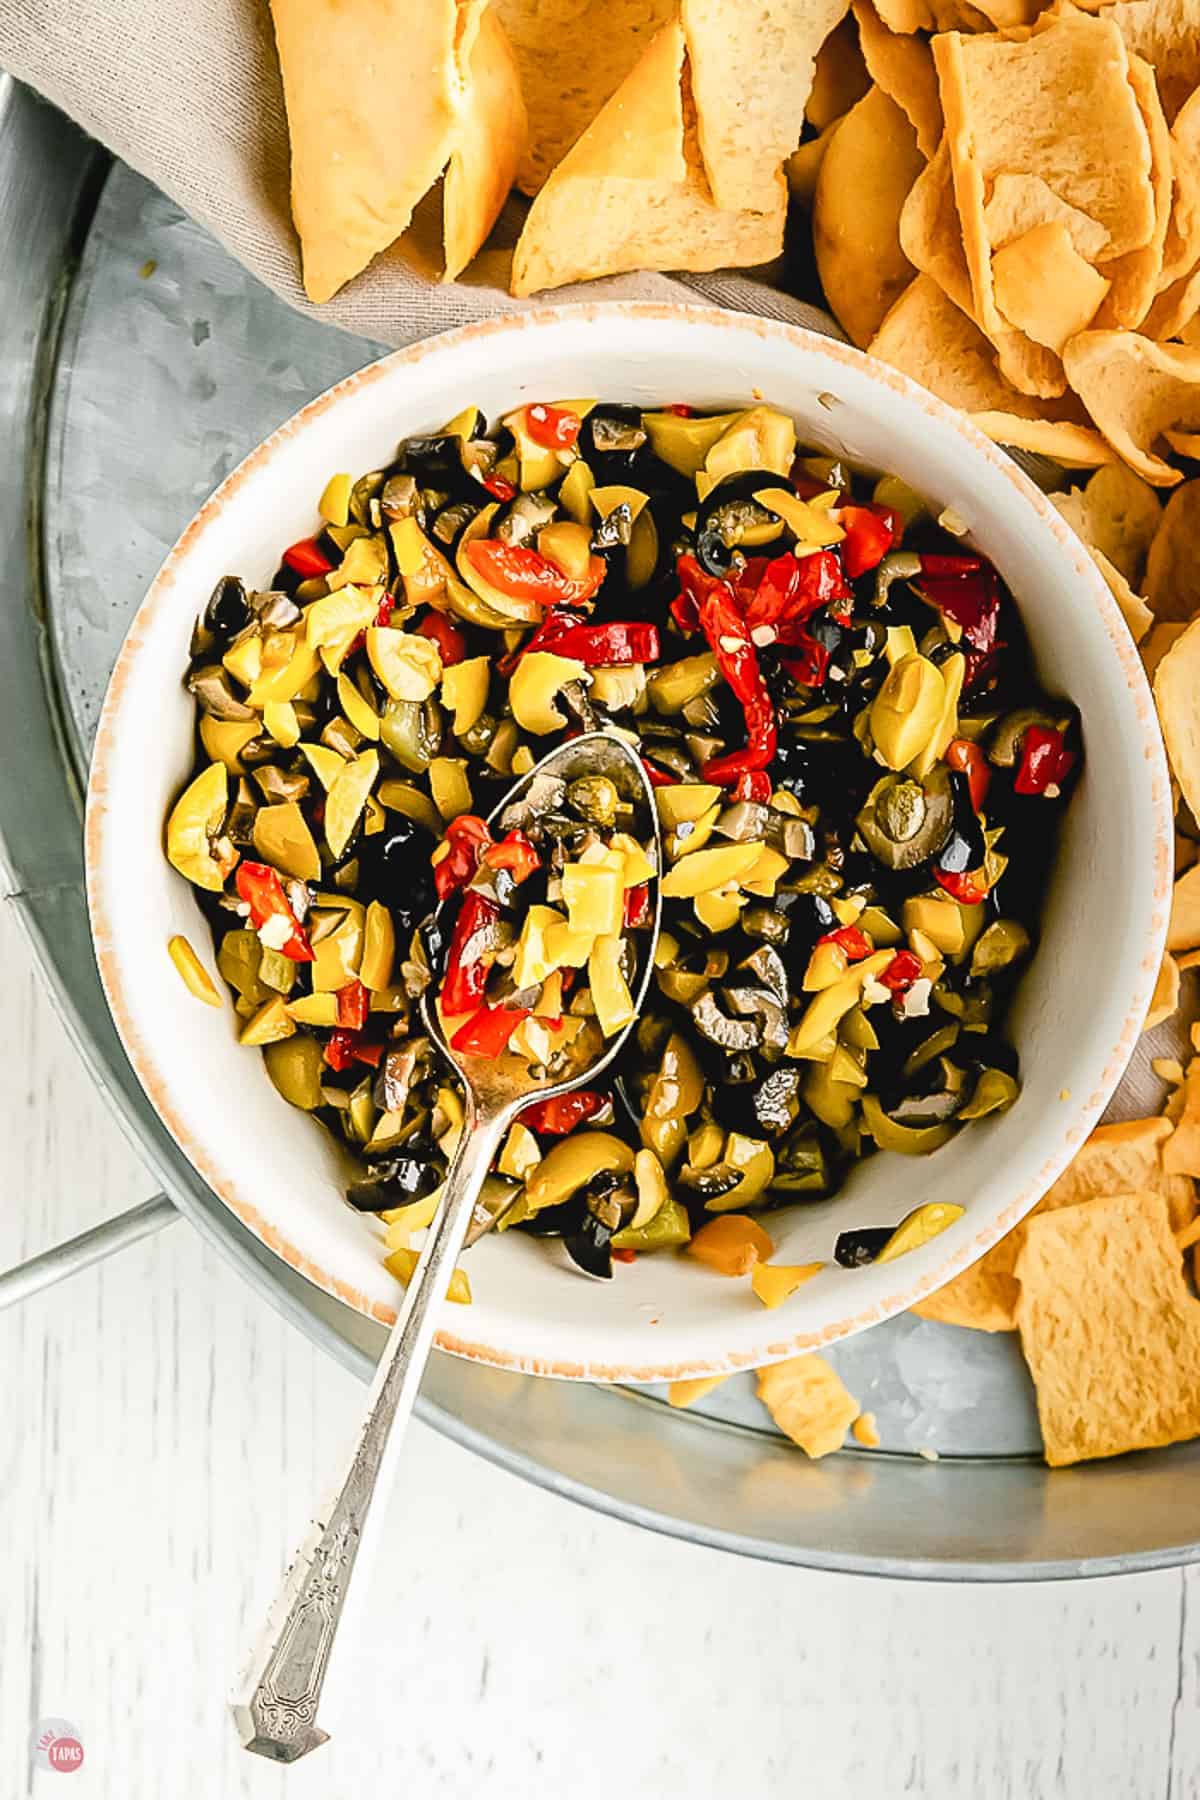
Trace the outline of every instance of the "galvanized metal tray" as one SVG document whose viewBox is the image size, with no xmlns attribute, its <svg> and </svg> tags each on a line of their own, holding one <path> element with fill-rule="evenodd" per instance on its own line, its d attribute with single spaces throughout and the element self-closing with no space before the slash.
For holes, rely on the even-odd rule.
<svg viewBox="0 0 1200 1800">
<path fill-rule="evenodd" d="M 164 1192 L 118 1227 L 9 1282 L 6 1298 L 184 1213 L 272 1303 L 365 1377 L 381 1345 L 380 1330 L 324 1295 L 263 1248 L 197 1178 L 160 1125 L 129 1068 L 110 1022 L 92 961 L 82 886 L 79 815 L 93 733 L 108 674 L 128 622 L 178 530 L 246 451 L 315 393 L 380 353 L 380 347 L 294 316 L 145 181 L 88 145 L 66 121 L 0 76 L 0 420 L 8 453 L 0 467 L 0 534 L 7 577 L 0 599 L 0 888 L 24 921 L 57 1004 L 88 1065 Z M 902 1317 L 836 1348 L 831 1357 L 880 1426 L 882 1448 L 811 1464 L 770 1429 L 747 1377 L 726 1384 L 691 1414 L 674 1413 L 654 1393 L 541 1381 L 436 1358 L 424 1385 L 424 1418 L 468 1446 L 552 1490 L 647 1526 L 752 1555 L 836 1569 L 930 1578 L 1029 1579 L 1153 1567 L 1200 1558 L 1193 1522 L 1200 1497 L 1200 1446 L 1127 1458 L 1110 1465 L 1052 1474 L 1041 1465 L 1030 1385 L 1015 1342 Z"/>
</svg>

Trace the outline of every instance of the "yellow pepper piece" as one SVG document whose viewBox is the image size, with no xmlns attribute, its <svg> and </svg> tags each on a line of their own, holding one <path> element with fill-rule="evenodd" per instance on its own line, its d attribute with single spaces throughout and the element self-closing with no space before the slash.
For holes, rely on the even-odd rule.
<svg viewBox="0 0 1200 1800">
<path fill-rule="evenodd" d="M 802 982 L 803 991 L 815 993 L 832 986 L 846 975 L 849 965 L 848 954 L 842 946 L 833 942 L 817 943 L 810 957 Z"/>
<path fill-rule="evenodd" d="M 898 771 L 906 767 L 925 747 L 937 728 L 943 714 L 946 690 L 940 670 L 927 658 L 917 655 L 902 657 L 889 672 L 870 709 L 870 729 L 879 757 L 891 768 Z"/>
<path fill-rule="evenodd" d="M 301 881 L 318 881 L 321 873 L 320 854 L 298 803 L 290 801 L 261 806 L 255 815 L 253 830 L 253 846 L 259 857 L 283 873 Z"/>
<path fill-rule="evenodd" d="M 419 1261 L 419 1253 L 415 1250 L 398 1248 L 384 1258 L 385 1267 L 406 1287 L 410 1281 Z M 460 1268 L 456 1268 L 450 1279 L 447 1294 L 448 1300 L 460 1304 L 471 1304 L 472 1297 L 468 1275 Z"/>
<path fill-rule="evenodd" d="M 323 745 L 302 743 L 298 747 L 311 769 L 327 792 L 346 766 L 346 759 L 337 752 Z"/>
<path fill-rule="evenodd" d="M 247 697 L 247 703 L 253 707 L 265 707 L 269 702 L 293 700 L 319 671 L 320 663 L 317 653 L 308 643 L 297 636 L 293 641 L 290 657 L 280 667 L 262 671 L 255 681 Z"/>
<path fill-rule="evenodd" d="M 497 1162 L 498 1173 L 525 1182 L 541 1160 L 541 1152 L 536 1138 L 532 1132 L 518 1120 L 511 1127 Z"/>
<path fill-rule="evenodd" d="M 455 735 L 460 737 L 471 730 L 481 717 L 486 707 L 490 682 L 490 660 L 486 655 L 464 660 L 444 669 L 442 676 L 442 701 L 454 714 L 452 728 Z"/>
<path fill-rule="evenodd" d="M 260 1046 L 283 1040 L 295 1032 L 296 1026 L 286 1009 L 282 997 L 277 995 L 258 1008 L 239 1034 L 238 1043 L 244 1046 Z"/>
<path fill-rule="evenodd" d="M 949 1203 L 927 1203 L 918 1207 L 901 1221 L 876 1258 L 876 1262 L 890 1261 L 930 1241 L 963 1216 L 965 1209 L 960 1205 Z"/>
<path fill-rule="evenodd" d="M 966 662 L 960 653 L 947 659 L 939 668 L 944 690 L 941 711 L 927 742 L 911 764 L 911 771 L 917 779 L 923 779 L 943 755 L 950 741 L 957 735 L 958 721 L 957 710 L 963 684 Z"/>
<path fill-rule="evenodd" d="M 183 792 L 171 812 L 166 829 L 166 854 L 173 867 L 195 885 L 212 892 L 222 892 L 227 871 L 212 854 L 212 841 L 223 827 L 228 807 L 228 775 L 224 763 L 213 762 Z"/>
<path fill-rule="evenodd" d="M 526 1198 L 532 1213 L 568 1199 L 603 1170 L 625 1175 L 633 1168 L 634 1152 L 623 1140 L 608 1132 L 587 1130 L 574 1133 L 555 1144 L 527 1179 Z"/>
<path fill-rule="evenodd" d="M 778 881 L 789 869 L 789 860 L 771 846 L 760 846 L 759 858 L 741 884 L 748 892 L 765 897 L 773 897 Z"/>
<path fill-rule="evenodd" d="M 339 473 L 330 477 L 317 504 L 320 517 L 332 526 L 345 527 L 349 521 L 349 504 L 354 479 L 349 473 Z"/>
<path fill-rule="evenodd" d="M 442 659 L 436 643 L 429 638 L 389 627 L 371 626 L 366 633 L 367 655 L 373 670 L 390 697 L 396 700 L 422 702 L 432 696 L 442 677 Z"/>
<path fill-rule="evenodd" d="M 573 931 L 561 915 L 556 915 L 556 922 L 546 928 L 546 950 L 552 969 L 581 968 L 587 961 L 595 941 L 595 934 Z"/>
<path fill-rule="evenodd" d="M 722 799 L 722 790 L 715 785 L 700 783 L 678 783 L 668 786 L 660 787 L 655 790 L 656 805 L 661 825 L 667 830 L 672 830 L 682 822 L 694 822 Z"/>
<path fill-rule="evenodd" d="M 624 886 L 621 873 L 611 868 L 575 862 L 566 864 L 562 874 L 562 897 L 567 909 L 569 927 L 574 933 L 596 937 L 617 935 L 622 931 L 624 912 Z"/>
<path fill-rule="evenodd" d="M 562 964 L 551 954 L 546 935 L 550 927 L 565 924 L 560 913 L 547 905 L 533 904 L 526 913 L 518 941 L 513 970 L 513 980 L 518 990 L 539 985 Z"/>
<path fill-rule="evenodd" d="M 343 672 L 339 672 L 337 679 L 337 692 L 339 704 L 347 720 L 364 739 L 371 742 L 379 742 L 381 725 L 380 716 L 370 704 L 353 681 Z"/>
<path fill-rule="evenodd" d="M 623 884 L 626 889 L 643 885 L 653 879 L 655 870 L 642 845 L 628 833 L 614 832 L 610 841 L 610 849 L 621 857 L 623 864 Z"/>
<path fill-rule="evenodd" d="M 343 768 L 327 795 L 324 826 L 326 840 L 333 858 L 340 858 L 349 841 L 379 772 L 379 757 L 377 751 L 369 750 L 361 753 Z"/>
<path fill-rule="evenodd" d="M 817 993 L 789 1036 L 787 1054 L 792 1057 L 800 1056 L 835 1029 L 838 1023 L 860 1000 L 861 984 L 857 974 L 852 974 Z"/>
<path fill-rule="evenodd" d="M 221 762 L 231 774 L 243 774 L 244 768 L 240 753 L 251 740 L 260 734 L 261 726 L 257 719 L 249 722 L 220 721 L 210 715 L 203 715 L 199 723 L 199 734 L 202 746 L 212 762 Z"/>
<path fill-rule="evenodd" d="M 721 806 L 715 803 L 694 821 L 683 821 L 667 834 L 665 844 L 666 856 L 669 861 L 675 861 L 686 854 L 691 854 L 701 849 L 708 843 L 721 811 Z"/>
<path fill-rule="evenodd" d="M 588 959 L 588 980 L 596 1016 L 605 1037 L 612 1037 L 622 1030 L 634 1018 L 634 1009 L 631 995 L 620 966 L 621 940 L 619 935 L 599 936 Z"/>
<path fill-rule="evenodd" d="M 955 956 L 963 950 L 966 939 L 965 924 L 958 904 L 950 898 L 944 899 L 930 895 L 911 897 L 903 903 L 902 918 L 904 930 L 910 937 L 914 932 L 921 931 L 944 956 Z"/>
<path fill-rule="evenodd" d="M 288 1002 L 286 1008 L 289 1016 L 297 1023 L 319 1027 L 332 1028 L 336 1026 L 338 1009 L 335 991 L 313 993 Z"/>
<path fill-rule="evenodd" d="M 365 935 L 365 907 L 354 899 L 338 897 L 329 901 L 330 911 L 335 907 L 342 916 L 334 929 L 325 935 L 318 935 L 318 927 L 323 919 L 318 912 L 311 921 L 314 961 L 311 967 L 313 989 L 315 993 L 334 992 L 358 977 Z"/>
<path fill-rule="evenodd" d="M 699 894 L 719 891 L 731 883 L 738 883 L 754 869 L 762 854 L 763 846 L 756 844 L 732 844 L 699 850 L 677 863 L 662 879 L 663 897 L 694 898 Z"/>
<path fill-rule="evenodd" d="M 746 905 L 746 896 L 734 891 L 727 893 L 710 893 L 697 895 L 692 903 L 697 918 L 709 931 L 718 934 L 736 925 L 741 909 Z"/>
<path fill-rule="evenodd" d="M 885 649 L 885 655 L 890 669 L 895 667 L 899 661 L 918 654 L 917 644 L 911 626 L 888 626 Z"/>
<path fill-rule="evenodd" d="M 409 1239 L 413 1231 L 428 1228 L 433 1222 L 442 1198 L 443 1188 L 439 1186 L 429 1195 L 384 1212 L 380 1216 L 386 1227 L 385 1242 L 388 1249 L 409 1248 Z"/>
<path fill-rule="evenodd" d="M 774 1252 L 774 1243 L 766 1231 L 753 1219 L 745 1215 L 729 1213 L 704 1225 L 693 1237 L 687 1252 L 722 1275 L 733 1277 L 749 1274 L 756 1263 L 768 1261 Z"/>
<path fill-rule="evenodd" d="M 755 1294 L 766 1307 L 773 1309 L 781 1304 L 824 1267 L 824 1263 L 817 1262 L 805 1265 L 776 1265 L 768 1263 L 756 1263 L 751 1272 L 751 1285 Z"/>
<path fill-rule="evenodd" d="M 300 730 L 293 704 L 286 702 L 270 702 L 264 707 L 263 723 L 269 735 L 284 748 L 292 748 L 299 742 Z"/>
<path fill-rule="evenodd" d="M 394 923 L 390 910 L 378 901 L 372 901 L 367 909 L 364 927 L 364 939 L 359 979 L 369 990 L 384 990 L 391 984 L 396 948 Z"/>
<path fill-rule="evenodd" d="M 171 960 L 188 990 L 198 999 L 211 1007 L 220 1008 L 224 1005 L 221 995 L 187 938 L 179 933 L 169 939 L 167 947 Z"/>
</svg>

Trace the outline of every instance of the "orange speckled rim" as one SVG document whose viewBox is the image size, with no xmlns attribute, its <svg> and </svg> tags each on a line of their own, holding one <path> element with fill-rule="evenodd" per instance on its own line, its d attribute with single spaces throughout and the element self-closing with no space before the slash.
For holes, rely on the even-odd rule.
<svg viewBox="0 0 1200 1800">
<path fill-rule="evenodd" d="M 1141 740 L 1129 753 L 1142 755 L 1151 771 L 1151 804 L 1155 812 L 1153 902 L 1140 966 L 1141 977 L 1097 1085 L 1082 1103 L 1072 1100 L 1070 1121 L 1036 1175 L 975 1236 L 921 1276 L 870 1306 L 815 1331 L 767 1336 L 749 1351 L 721 1352 L 683 1363 L 602 1363 L 526 1358 L 444 1327 L 435 1340 L 441 1350 L 511 1372 L 606 1383 L 663 1382 L 734 1373 L 825 1347 L 911 1307 L 975 1261 L 1024 1217 L 1070 1160 L 1100 1115 L 1129 1062 L 1142 1028 L 1165 942 L 1173 868 L 1173 822 L 1167 766 L 1153 701 L 1136 646 L 1102 578 L 1072 530 L 1010 457 L 963 415 L 891 368 L 840 342 L 777 321 L 712 308 L 643 302 L 609 302 L 539 309 L 473 323 L 400 350 L 341 381 L 285 422 L 231 473 L 191 521 L 166 559 L 129 629 L 110 679 L 94 748 L 85 821 L 87 893 L 97 963 L 108 1004 L 130 1062 L 151 1102 L 189 1161 L 217 1195 L 259 1240 L 320 1290 L 386 1327 L 395 1324 L 396 1308 L 377 1303 L 301 1252 L 281 1221 L 266 1218 L 247 1195 L 222 1175 L 208 1151 L 178 1117 L 163 1047 L 145 1042 L 127 1002 L 104 883 L 102 849 L 110 817 L 109 771 L 130 673 L 167 604 L 191 549 L 285 441 L 317 427 L 330 408 L 393 371 L 475 340 L 528 333 L 571 319 L 697 322 L 729 333 L 732 349 L 744 335 L 782 342 L 863 374 L 957 431 L 1041 518 L 1094 598 L 1096 620 L 1108 637 L 1136 707 Z"/>
</svg>

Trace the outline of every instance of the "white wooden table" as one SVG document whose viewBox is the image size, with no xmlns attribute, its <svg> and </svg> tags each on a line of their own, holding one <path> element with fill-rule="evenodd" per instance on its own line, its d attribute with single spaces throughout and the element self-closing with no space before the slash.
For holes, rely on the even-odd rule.
<svg viewBox="0 0 1200 1800">
<path fill-rule="evenodd" d="M 1101 1582 L 985 1589 L 869 1581 L 762 1566 L 659 1538 L 570 1506 L 491 1468 L 419 1426 L 351 1664 L 352 1703 L 333 1741 L 292 1771 L 266 1765 L 239 1750 L 225 1710 L 226 1690 L 361 1398 L 356 1382 L 277 1317 L 183 1223 L 0 1318 L 0 1800 L 58 1795 L 63 1776 L 29 1768 L 30 1737 L 39 1718 L 65 1718 L 78 1727 L 86 1759 L 62 1794 L 140 1800 L 403 1796 L 405 1800 L 566 1800 L 933 1796 L 990 1800 L 1179 1800 L 1200 1794 L 1200 1578 L 1173 1572 Z M 23 939 L 0 905 L 0 1022 L 5 1048 L 0 1095 L 0 1267 L 92 1223 L 153 1187 L 94 1094 L 33 973 Z"/>
</svg>

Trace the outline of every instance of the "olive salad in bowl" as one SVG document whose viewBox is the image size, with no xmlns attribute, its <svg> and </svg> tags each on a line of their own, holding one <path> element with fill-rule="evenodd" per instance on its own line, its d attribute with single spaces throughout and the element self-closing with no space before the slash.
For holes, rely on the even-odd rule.
<svg viewBox="0 0 1200 1800">
<path fill-rule="evenodd" d="M 792 418 L 764 403 L 723 415 L 571 400 L 523 406 L 492 426 L 471 406 L 435 435 L 405 439 L 387 468 L 329 478 L 313 535 L 288 546 L 267 592 L 223 579 L 196 627 L 186 682 L 196 702 L 196 770 L 167 819 L 166 854 L 201 897 L 245 1045 L 260 1048 L 277 1091 L 347 1143 L 361 1166 L 347 1200 L 384 1218 L 392 1270 L 409 1275 L 464 1119 L 460 1095 L 423 1034 L 418 1001 L 432 983 L 459 1050 L 523 1057 L 535 1076 L 560 1080 L 577 1048 L 623 1028 L 651 879 L 660 879 L 663 916 L 649 998 L 613 1081 L 531 1107 L 511 1130 L 488 1185 L 499 1228 L 558 1238 L 587 1272 L 681 1246 L 730 1274 L 761 1258 L 765 1210 L 833 1195 L 864 1156 L 933 1153 L 960 1129 L 1013 1104 L 1021 1079 L 1004 1016 L 1035 942 L 1061 812 L 1080 766 L 1079 722 L 1071 703 L 1039 692 L 1017 607 L 987 559 L 963 546 L 964 525 L 888 475 L 874 478 L 797 445 Z M 518 809 L 485 823 L 510 785 L 564 738 L 603 726 L 635 742 L 658 799 L 664 866 L 657 870 L 604 776 L 531 785 Z M 829 1254 L 854 1267 L 923 1243 L 963 1210 L 942 1202 L 888 1229 L 836 1233 Z M 198 998 L 220 1001 L 195 947 L 178 936 L 171 956 Z M 797 1282 L 754 1283 L 772 1306 Z M 435 902 L 453 897 L 457 910 L 430 928 Z"/>
</svg>

